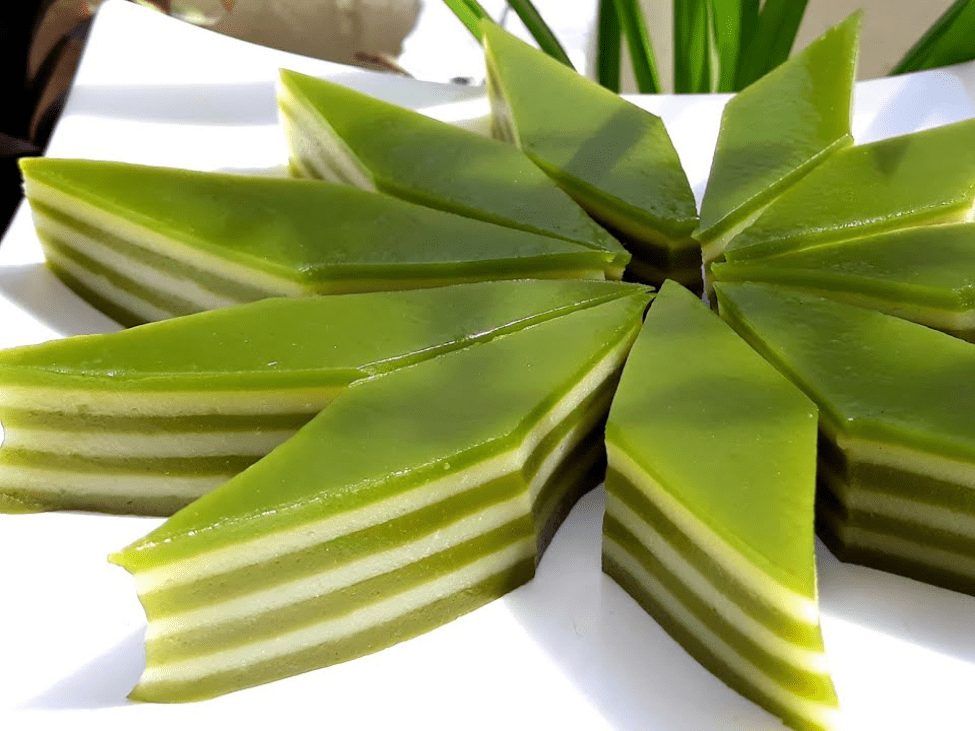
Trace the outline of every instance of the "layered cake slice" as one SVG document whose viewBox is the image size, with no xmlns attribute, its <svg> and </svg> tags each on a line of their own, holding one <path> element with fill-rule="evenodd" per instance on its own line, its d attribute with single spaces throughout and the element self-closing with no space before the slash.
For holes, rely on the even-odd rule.
<svg viewBox="0 0 975 731">
<path fill-rule="evenodd" d="M 698 224 L 695 200 L 677 154 L 661 119 L 639 108 L 513 36 L 492 22 L 484 21 L 482 26 L 495 136 L 515 144 L 596 220 L 618 235 L 633 255 L 628 273 L 656 285 L 669 277 L 701 289 L 701 262 L 699 248 L 691 233 Z"/>
<path fill-rule="evenodd" d="M 819 534 L 840 558 L 975 595 L 975 401 L 970 381 L 975 368 L 975 345 L 920 325 L 873 311 L 770 285 L 721 282 L 715 285 L 722 314 L 753 346 L 820 405 L 819 487 L 817 517 Z"/>
<path fill-rule="evenodd" d="M 609 464 L 603 546 L 603 569 L 628 591 L 690 654 L 731 687 L 783 719 L 791 727 L 803 729 L 833 729 L 839 709 L 827 667 L 819 625 L 814 548 L 814 506 L 816 450 L 816 407 L 692 294 L 669 282 L 656 298 L 627 364 L 607 422 L 606 441 Z"/>
<path fill-rule="evenodd" d="M 764 258 L 715 264 L 711 271 L 717 281 L 755 281 L 784 285 L 852 304 L 875 309 L 929 326 L 969 340 L 975 340 L 975 223 L 954 224 L 910 228 Z"/>
<path fill-rule="evenodd" d="M 168 515 L 244 469 L 293 434 L 354 380 L 400 368 L 450 351 L 619 298 L 644 297 L 642 287 L 618 283 L 574 281 L 510 281 L 401 292 L 272 299 L 147 325 L 108 335 L 83 336 L 0 352 L 0 419 L 5 433 L 0 455 L 0 511 L 76 509 Z"/>
<path fill-rule="evenodd" d="M 294 174 L 350 184 L 369 190 L 377 190 L 408 201 L 505 226 L 576 242 L 618 255 L 617 279 L 629 258 L 622 246 L 595 222 L 521 153 L 505 144 L 450 125 L 322 79 L 282 69 L 278 99 L 281 116 L 291 150 L 291 166 Z"/>
<path fill-rule="evenodd" d="M 325 294 L 429 287 L 460 282 L 535 277 L 558 278 L 617 278 L 623 265 L 619 256 L 579 244 L 484 223 L 345 186 L 300 180 L 208 173 L 98 161 L 36 158 L 21 161 L 27 194 L 48 263 L 63 280 L 89 302 L 127 326 L 279 295 Z"/>
<path fill-rule="evenodd" d="M 724 250 L 727 261 L 751 259 L 892 230 L 935 223 L 970 221 L 975 197 L 975 118 L 964 121 L 842 150 L 831 156 L 768 206 L 755 222 L 732 240 Z"/>
<path fill-rule="evenodd" d="M 520 585 L 532 576 L 550 516 L 561 512 L 578 491 L 574 477 L 600 458 L 591 445 L 602 442 L 598 411 L 604 414 L 627 352 L 638 331 L 649 296 L 641 294 L 612 301 L 398 371 L 354 384 L 286 443 L 229 482 L 179 512 L 151 534 L 111 558 L 132 573 L 150 623 L 146 636 L 146 670 L 131 697 L 166 702 L 201 699 L 365 655 L 433 628 Z"/>
<path fill-rule="evenodd" d="M 857 13 L 833 28 L 801 51 L 733 97 L 723 109 L 720 129 L 707 187 L 702 201 L 700 226 L 694 235 L 700 241 L 705 264 L 720 259 L 727 243 L 758 216 L 775 198 L 836 151 L 852 144 L 851 125 L 853 86 L 856 74 L 861 13 Z"/>
</svg>

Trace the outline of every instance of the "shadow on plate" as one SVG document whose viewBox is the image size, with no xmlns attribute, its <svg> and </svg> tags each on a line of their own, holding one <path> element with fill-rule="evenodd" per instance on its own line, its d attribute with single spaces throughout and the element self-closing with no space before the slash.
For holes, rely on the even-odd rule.
<svg viewBox="0 0 975 731">
<path fill-rule="evenodd" d="M 605 492 L 600 488 L 588 494 L 577 504 L 544 557 L 534 580 L 504 599 L 531 639 L 540 645 L 599 712 L 618 731 L 644 731 L 649 728 L 676 731 L 727 728 L 732 720 L 735 728 L 763 731 L 781 730 L 781 723 L 725 686 L 690 657 L 628 595 L 600 570 L 601 526 Z"/>
<path fill-rule="evenodd" d="M 58 681 L 45 691 L 24 703 L 22 710 L 77 710 L 115 707 L 129 704 L 127 696 L 138 680 L 145 666 L 144 641 L 144 628 L 132 633 L 103 655 L 80 667 L 70 675 Z"/>
<path fill-rule="evenodd" d="M 118 324 L 96 311 L 72 292 L 42 263 L 8 265 L 0 267 L 0 297 L 5 298 L 58 334 L 65 336 L 115 331 L 121 328 Z"/>
<path fill-rule="evenodd" d="M 825 613 L 901 640 L 975 665 L 975 624 L 971 621 L 975 613 L 975 598 L 874 569 L 841 562 L 820 544 L 818 552 L 819 584 L 822 608 Z"/>
</svg>

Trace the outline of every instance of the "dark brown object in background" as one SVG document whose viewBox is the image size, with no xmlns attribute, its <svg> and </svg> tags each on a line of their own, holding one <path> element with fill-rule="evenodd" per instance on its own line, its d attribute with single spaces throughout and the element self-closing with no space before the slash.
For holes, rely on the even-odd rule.
<svg viewBox="0 0 975 731">
<path fill-rule="evenodd" d="M 21 197 L 20 175 L 16 162 L 19 157 L 41 154 L 46 146 L 54 124 L 59 115 L 76 68 L 87 33 L 91 13 L 86 0 L 34 0 L 19 4 L 21 13 L 11 13 L 0 26 L 0 89 L 7 103 L 0 105 L 0 233 L 4 231 Z"/>
</svg>

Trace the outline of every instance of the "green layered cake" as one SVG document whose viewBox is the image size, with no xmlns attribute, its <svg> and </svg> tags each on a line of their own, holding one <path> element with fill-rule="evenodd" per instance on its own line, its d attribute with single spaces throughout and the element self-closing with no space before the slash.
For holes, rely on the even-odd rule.
<svg viewBox="0 0 975 731">
<path fill-rule="evenodd" d="M 0 511 L 76 509 L 168 515 L 244 469 L 291 436 L 354 380 L 400 368 L 447 352 L 613 300 L 644 296 L 640 286 L 605 282 L 565 281 L 510 281 L 401 292 L 272 299 L 155 323 L 108 335 L 83 336 L 0 352 L 0 418 L 5 434 L 0 456 Z"/>
<path fill-rule="evenodd" d="M 131 697 L 166 702 L 202 699 L 367 654 L 437 626 L 514 588 L 531 577 L 550 523 L 579 492 L 578 478 L 600 462 L 601 423 L 627 353 L 638 331 L 649 296 L 642 293 L 608 302 L 469 348 L 354 384 L 286 443 L 229 482 L 179 512 L 151 534 L 111 558 L 132 573 L 149 621 L 146 642 L 147 668 Z"/>
<path fill-rule="evenodd" d="M 698 245 L 691 235 L 698 222 L 694 197 L 673 145 L 661 119 L 641 109 L 504 31 L 493 22 L 483 21 L 482 26 L 495 135 L 515 144 L 596 220 L 618 234 L 633 256 L 627 272 L 643 281 L 659 285 L 667 277 L 701 289 L 701 259 Z"/>
<path fill-rule="evenodd" d="M 832 29 L 798 53 L 733 97 L 724 108 L 711 170 L 701 207 L 700 225 L 694 236 L 700 241 L 705 264 L 720 259 L 728 242 L 759 215 L 775 198 L 838 150 L 852 144 L 851 125 L 853 87 L 857 65 L 859 29 L 861 14 L 857 13 Z"/>
<path fill-rule="evenodd" d="M 207 173 L 97 161 L 34 158 L 21 161 L 27 195 L 48 263 L 63 280 L 89 302 L 127 326 L 280 295 L 303 295 L 420 288 L 470 281 L 524 278 L 619 278 L 620 256 L 579 244 L 476 221 L 342 185 L 299 180 Z"/>
<path fill-rule="evenodd" d="M 782 377 L 690 292 L 668 282 L 656 298 L 627 364 L 607 422 L 606 441 L 609 463 L 603 547 L 603 569 L 621 584 L 689 653 L 730 686 L 799 729 L 833 729 L 839 709 L 827 668 L 819 625 L 814 548 L 814 510 L 816 447 L 816 407 L 796 388 Z"/>
<path fill-rule="evenodd" d="M 621 245 L 595 222 L 521 153 L 507 145 L 321 79 L 282 69 L 278 103 L 291 151 L 291 164 L 294 174 L 350 184 L 369 190 L 377 190 L 408 201 L 505 226 L 572 241 L 616 255 L 616 279 L 630 258 Z"/>
<path fill-rule="evenodd" d="M 727 261 L 742 261 L 913 226 L 971 220 L 975 189 L 975 118 L 960 122 L 845 149 L 836 153 L 777 198 L 752 224 L 730 242 L 725 250 Z"/>
<path fill-rule="evenodd" d="M 903 319 L 771 285 L 723 283 L 715 285 L 722 315 L 762 354 L 818 403 L 820 410 L 818 526 L 821 537 L 840 558 L 975 595 L 975 400 L 970 381 L 975 369 L 975 345 Z"/>
<path fill-rule="evenodd" d="M 948 225 L 916 227 L 758 259 L 715 264 L 711 271 L 717 281 L 753 281 L 780 284 L 863 307 L 869 307 L 932 327 L 969 340 L 975 340 L 975 223 L 961 223 Z"/>
</svg>

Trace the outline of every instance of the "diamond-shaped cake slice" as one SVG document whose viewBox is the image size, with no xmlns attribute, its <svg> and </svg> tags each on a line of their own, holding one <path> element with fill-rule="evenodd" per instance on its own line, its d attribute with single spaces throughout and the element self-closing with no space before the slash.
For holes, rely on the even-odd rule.
<svg viewBox="0 0 975 731">
<path fill-rule="evenodd" d="M 762 354 L 817 402 L 820 410 L 819 495 L 817 514 L 819 533 L 839 558 L 894 572 L 975 595 L 975 511 L 971 495 L 975 484 L 975 394 L 970 386 L 975 367 L 975 345 L 906 320 L 773 285 L 721 282 L 715 285 L 722 315 Z"/>
<path fill-rule="evenodd" d="M 618 283 L 575 281 L 509 281 L 400 292 L 272 299 L 155 323 L 112 334 L 83 336 L 0 352 L 0 419 L 5 433 L 0 455 L 0 510 L 78 509 L 167 515 L 236 474 L 289 437 L 353 381 L 402 367 L 611 300 L 643 295 L 643 287 Z"/>
<path fill-rule="evenodd" d="M 505 144 L 453 126 L 325 80 L 282 69 L 278 103 L 291 150 L 291 167 L 297 175 L 340 182 L 378 191 L 422 205 L 505 226 L 577 242 L 618 256 L 617 279 L 629 258 L 622 246 L 595 222 L 521 153 Z"/>
<path fill-rule="evenodd" d="M 154 532 L 111 558 L 132 572 L 149 620 L 146 669 L 132 697 L 156 702 L 196 700 L 351 659 L 424 632 L 509 591 L 531 577 L 552 516 L 562 514 L 581 489 L 575 482 L 600 460 L 602 423 L 626 355 L 639 327 L 649 296 L 640 294 L 607 302 L 470 348 L 354 384 L 292 438 L 255 465 L 175 515 Z"/>
<path fill-rule="evenodd" d="M 36 158 L 22 160 L 27 195 L 48 262 L 61 278 L 91 303 L 127 326 L 278 295 L 302 295 L 419 288 L 469 281 L 523 278 L 617 278 L 623 264 L 612 254 L 562 240 L 484 223 L 341 185 L 301 180 L 209 173 L 98 161 Z"/>
<path fill-rule="evenodd" d="M 732 240 L 724 251 L 728 262 L 752 259 L 912 226 L 972 220 L 973 203 L 975 199 L 975 118 L 964 121 L 842 150 L 831 156 L 768 206 L 755 222 Z"/>
<path fill-rule="evenodd" d="M 710 175 L 702 202 L 700 226 L 694 235 L 700 242 L 705 263 L 719 259 L 728 241 L 757 217 L 772 200 L 835 152 L 852 143 L 851 124 L 853 86 L 857 65 L 859 31 L 861 14 L 857 13 L 828 31 L 804 49 L 733 97 L 724 109 Z"/>
<path fill-rule="evenodd" d="M 975 223 L 918 227 L 884 233 L 764 258 L 715 264 L 711 269 L 717 281 L 753 281 L 784 285 L 852 304 L 875 309 L 929 326 L 969 340 L 975 340 Z"/>
<path fill-rule="evenodd" d="M 690 236 L 698 222 L 695 200 L 677 154 L 661 119 L 643 110 L 506 32 L 494 23 L 484 21 L 482 26 L 495 135 L 514 143 L 598 221 L 619 235 L 634 257 L 629 271 L 656 285 L 669 277 L 701 289 L 699 245 Z"/>
<path fill-rule="evenodd" d="M 609 463 L 603 549 L 603 567 L 696 659 L 735 690 L 800 729 L 832 729 L 837 715 L 837 701 L 827 669 L 819 625 L 814 548 L 814 511 L 817 408 L 796 388 L 772 368 L 696 297 L 675 283 L 667 283 L 656 298 L 624 370 L 607 425 L 606 440 Z"/>
</svg>

